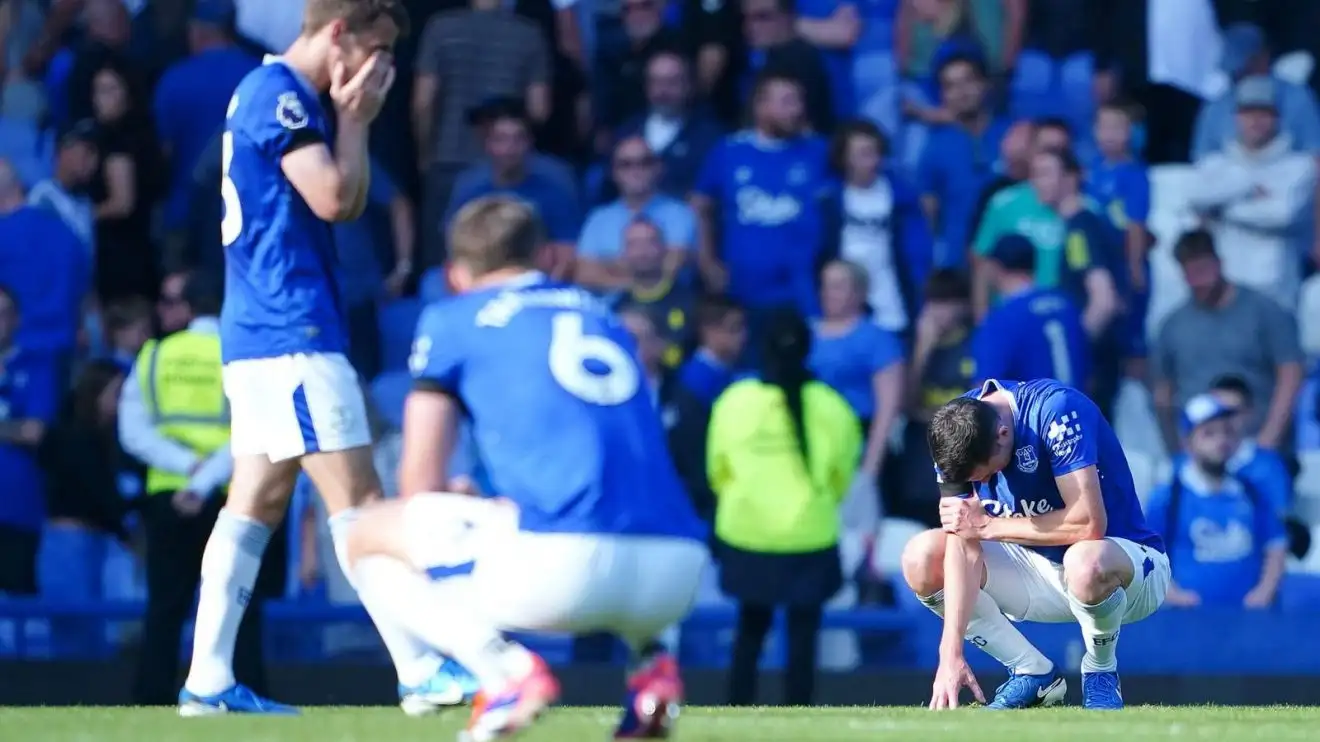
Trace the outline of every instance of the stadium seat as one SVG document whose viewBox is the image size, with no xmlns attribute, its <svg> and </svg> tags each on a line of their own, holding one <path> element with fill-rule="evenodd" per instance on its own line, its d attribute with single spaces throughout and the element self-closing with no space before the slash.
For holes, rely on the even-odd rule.
<svg viewBox="0 0 1320 742">
<path fill-rule="evenodd" d="M 394 429 L 401 429 L 405 399 L 411 387 L 412 380 L 408 371 L 395 370 L 382 373 L 371 382 L 372 400 L 383 419 Z"/>
<path fill-rule="evenodd" d="M 418 294 L 421 301 L 427 304 L 431 303 L 447 296 L 449 292 L 443 268 L 439 267 L 434 267 L 427 270 L 421 275 L 418 288 Z"/>
<path fill-rule="evenodd" d="M 378 315 L 383 371 L 402 370 L 407 368 L 407 361 L 413 337 L 423 304 L 419 298 L 402 298 L 381 304 Z"/>
<path fill-rule="evenodd" d="M 1140 450 L 1125 447 L 1126 456 L 1138 497 L 1144 505 L 1153 489 L 1159 484 L 1158 474 L 1159 466 L 1152 456 Z"/>
<path fill-rule="evenodd" d="M 1195 177 L 1195 169 L 1186 165 L 1167 165 L 1150 168 L 1151 207 L 1147 225 L 1157 241 L 1151 253 L 1151 273 L 1152 293 L 1146 327 L 1149 335 L 1156 333 L 1164 317 L 1185 299 L 1187 291 L 1181 272 L 1172 256 L 1173 246 L 1184 231 L 1195 226 L 1196 220 L 1189 206 L 1189 185 Z"/>
<path fill-rule="evenodd" d="M 903 518 L 887 518 L 882 519 L 879 525 L 871 560 L 872 569 L 879 575 L 896 576 L 901 574 L 901 559 L 903 550 L 912 538 L 927 530 L 926 526 L 918 522 Z"/>
<path fill-rule="evenodd" d="M 1307 357 L 1313 359 L 1320 359 L 1320 274 L 1314 275 L 1303 282 L 1300 294 L 1298 310 L 1299 336 L 1302 349 Z"/>
<path fill-rule="evenodd" d="M 1295 496 L 1294 509 L 1297 516 L 1307 522 L 1320 524 L 1320 450 L 1298 452 L 1299 472 L 1295 482 Z"/>
</svg>

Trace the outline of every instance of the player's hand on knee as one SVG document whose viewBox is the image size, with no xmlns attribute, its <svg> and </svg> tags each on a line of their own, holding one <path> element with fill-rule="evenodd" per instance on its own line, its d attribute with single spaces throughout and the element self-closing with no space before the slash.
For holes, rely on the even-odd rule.
<svg viewBox="0 0 1320 742">
<path fill-rule="evenodd" d="M 942 497 L 939 502 L 939 513 L 942 527 L 945 532 L 967 538 L 978 538 L 982 526 L 988 521 L 989 517 L 978 497 L 973 495 L 969 497 Z"/>
<path fill-rule="evenodd" d="M 931 710 L 953 709 L 960 705 L 960 694 L 964 687 L 970 690 L 977 702 L 985 704 L 985 697 L 964 657 L 957 658 L 942 658 L 938 667 L 933 685 L 932 696 L 929 706 Z"/>
</svg>

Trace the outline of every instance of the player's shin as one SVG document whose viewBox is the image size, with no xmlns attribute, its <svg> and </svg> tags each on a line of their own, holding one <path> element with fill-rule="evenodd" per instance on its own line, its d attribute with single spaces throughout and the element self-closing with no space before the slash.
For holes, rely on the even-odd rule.
<svg viewBox="0 0 1320 742">
<path fill-rule="evenodd" d="M 328 524 L 337 560 L 345 577 L 356 591 L 382 639 L 395 667 L 399 683 L 406 687 L 414 687 L 422 685 L 436 673 L 444 660 L 404 627 L 375 597 L 377 591 L 363 589 L 359 582 L 359 576 L 351 566 L 348 555 L 348 535 L 359 514 L 358 508 L 347 508 L 328 518 Z"/>
<path fill-rule="evenodd" d="M 1113 672 L 1117 671 L 1116 650 L 1121 626 L 1127 607 L 1127 591 L 1120 586 L 1102 602 L 1088 605 L 1069 593 L 1068 598 L 1072 612 L 1079 622 L 1086 649 L 1081 665 L 1082 673 Z"/>
<path fill-rule="evenodd" d="M 201 566 L 201 577 L 195 625 L 192 661 L 185 688 L 202 697 L 224 692 L 235 684 L 232 666 L 233 654 L 238 631 L 260 569 L 262 556 L 271 536 L 271 528 L 260 522 L 224 509 L 220 514 L 206 545 Z"/>
<path fill-rule="evenodd" d="M 1052 671 L 1053 665 L 1040 651 L 1033 646 L 1002 612 L 992 597 L 984 590 L 979 590 L 965 636 L 968 641 L 998 661 L 1015 674 L 1034 675 L 1043 675 Z M 919 596 L 920 601 L 938 615 L 944 616 L 944 596 L 942 590 L 928 596 Z"/>
</svg>

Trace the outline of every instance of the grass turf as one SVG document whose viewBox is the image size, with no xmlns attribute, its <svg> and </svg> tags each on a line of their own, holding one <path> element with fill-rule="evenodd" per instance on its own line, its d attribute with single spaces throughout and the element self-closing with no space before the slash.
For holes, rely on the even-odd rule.
<svg viewBox="0 0 1320 742">
<path fill-rule="evenodd" d="M 1117 713 L 1089 712 L 1074 708 L 997 713 L 973 709 L 936 713 L 914 708 L 685 708 L 675 739 L 679 742 L 867 742 L 878 740 L 974 740 L 978 742 L 1055 742 L 1185 740 L 1213 740 L 1217 742 L 1315 740 L 1320 726 L 1320 708 L 1272 707 L 1135 707 Z M 427 719 L 410 719 L 394 708 L 313 708 L 300 718 L 239 717 L 180 719 L 169 709 L 94 708 L 0 708 L 0 741 L 25 742 L 450 742 L 466 719 L 466 709 Z M 593 742 L 607 739 L 615 719 L 614 709 L 556 708 L 535 727 L 516 739 L 527 742 Z"/>
</svg>

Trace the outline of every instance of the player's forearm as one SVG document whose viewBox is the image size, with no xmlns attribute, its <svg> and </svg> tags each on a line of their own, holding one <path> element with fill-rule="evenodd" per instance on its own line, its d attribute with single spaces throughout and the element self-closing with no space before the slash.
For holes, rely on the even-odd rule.
<svg viewBox="0 0 1320 742">
<path fill-rule="evenodd" d="M 1278 545 L 1267 549 L 1260 577 L 1256 588 L 1273 593 L 1277 591 L 1286 567 L 1287 548 L 1283 545 Z"/>
<path fill-rule="evenodd" d="M 337 184 L 337 202 L 340 206 L 339 221 L 352 221 L 361 215 L 365 207 L 366 195 L 369 184 L 368 129 L 366 125 L 346 117 L 341 121 L 336 137 L 335 158 L 339 179 Z"/>
<path fill-rule="evenodd" d="M 981 542 L 970 541 L 954 535 L 947 535 L 944 558 L 944 624 L 940 647 L 941 655 L 947 657 L 961 656 L 965 637 L 980 586 L 980 575 L 983 556 Z"/>
<path fill-rule="evenodd" d="M 1095 514 L 1078 503 L 1073 506 L 1031 517 L 1011 518 L 990 518 L 980 530 L 980 537 L 984 540 L 1013 543 L 1025 546 L 1068 546 L 1082 541 L 1102 539 L 1107 529 L 1107 519 L 1101 514 Z"/>
</svg>

